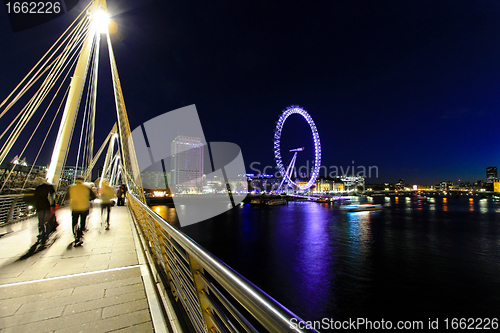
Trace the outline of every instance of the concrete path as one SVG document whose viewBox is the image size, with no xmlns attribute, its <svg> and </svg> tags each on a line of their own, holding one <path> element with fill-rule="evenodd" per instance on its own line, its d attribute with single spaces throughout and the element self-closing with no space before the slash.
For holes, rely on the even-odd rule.
<svg viewBox="0 0 500 333">
<path fill-rule="evenodd" d="M 0 332 L 93 332 L 154 332 L 153 326 L 138 258 L 138 254 L 134 240 L 135 231 L 127 207 L 112 207 L 110 231 L 101 225 L 100 208 L 92 208 L 88 221 L 83 246 L 73 247 L 74 239 L 71 230 L 71 214 L 69 209 L 62 209 L 57 212 L 57 218 L 60 224 L 54 241 L 47 248 L 34 252 L 28 251 L 37 238 L 37 222 L 35 218 L 13 225 L 14 232 L 0 237 Z"/>
</svg>

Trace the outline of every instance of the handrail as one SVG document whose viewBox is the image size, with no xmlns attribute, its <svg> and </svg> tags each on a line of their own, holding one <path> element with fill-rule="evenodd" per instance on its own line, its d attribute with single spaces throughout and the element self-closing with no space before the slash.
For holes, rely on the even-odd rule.
<svg viewBox="0 0 500 333">
<path fill-rule="evenodd" d="M 26 204 L 24 200 L 25 194 L 11 194 L 7 195 L 0 195 L 0 226 L 3 226 L 18 222 L 35 215 L 34 209 Z"/>
<path fill-rule="evenodd" d="M 169 275 L 170 284 L 176 294 L 186 291 L 186 296 L 178 296 L 188 312 L 193 310 L 194 302 L 197 301 L 200 312 L 192 313 L 192 320 L 198 322 L 201 313 L 206 325 L 201 331 L 213 330 L 221 332 L 220 325 L 230 322 L 224 314 L 220 315 L 220 307 L 228 309 L 228 315 L 235 319 L 246 332 L 257 332 L 243 316 L 208 279 L 204 271 L 208 272 L 211 277 L 244 308 L 267 330 L 271 332 L 316 332 L 315 330 L 301 329 L 295 325 L 291 325 L 292 322 L 303 322 L 300 318 L 205 249 L 198 244 L 188 236 L 171 225 L 138 199 L 129 194 L 129 208 L 139 222 L 142 231 L 150 245 L 149 249 L 157 260 L 159 266 L 163 266 L 164 257 L 168 261 L 166 269 Z M 189 287 L 189 282 L 184 276 L 187 271 L 179 268 L 179 261 L 186 259 L 171 255 L 179 253 L 177 247 L 166 244 L 162 248 L 161 243 L 173 240 L 186 252 L 189 266 L 187 269 L 191 271 L 193 286 Z M 226 325 L 228 331 L 233 332 L 235 328 L 231 321 L 230 326 Z M 193 300 L 193 291 L 197 293 L 198 300 Z M 213 303 L 218 299 L 220 304 Z M 176 274 L 177 270 L 184 274 Z M 199 325 L 194 325 L 200 330 Z M 156 238 L 159 234 L 161 239 Z M 220 319 L 215 318 L 216 314 Z"/>
</svg>

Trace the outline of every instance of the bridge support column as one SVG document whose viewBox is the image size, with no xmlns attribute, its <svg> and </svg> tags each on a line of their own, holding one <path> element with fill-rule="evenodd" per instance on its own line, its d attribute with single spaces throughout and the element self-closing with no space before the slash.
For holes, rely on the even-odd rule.
<svg viewBox="0 0 500 333">
<path fill-rule="evenodd" d="M 92 25 L 85 39 L 71 82 L 70 87 L 58 133 L 51 160 L 50 165 L 47 171 L 47 178 L 49 182 L 57 186 L 59 182 L 63 166 L 65 162 L 72 134 L 86 79 L 93 42 L 96 32 L 98 33 L 96 25 Z M 105 0 L 96 1 L 88 10 L 92 13 L 96 13 L 100 7 L 106 8 L 106 4 Z"/>
</svg>

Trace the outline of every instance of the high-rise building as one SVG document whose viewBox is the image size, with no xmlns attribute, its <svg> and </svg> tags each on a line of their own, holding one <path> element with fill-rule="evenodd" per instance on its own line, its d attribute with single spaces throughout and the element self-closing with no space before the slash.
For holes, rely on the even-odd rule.
<svg viewBox="0 0 500 333">
<path fill-rule="evenodd" d="M 171 148 L 171 179 L 170 188 L 172 192 L 179 193 L 202 193 L 203 189 L 203 145 L 200 138 L 185 136 L 178 136 L 172 141 Z"/>
<path fill-rule="evenodd" d="M 493 183 L 496 178 L 497 180 L 498 176 L 497 167 L 493 166 L 490 166 L 486 168 L 486 173 L 487 183 Z"/>
<path fill-rule="evenodd" d="M 61 178 L 67 179 L 69 180 L 73 180 L 75 177 L 83 175 L 85 171 L 81 166 L 64 166 L 63 170 L 62 171 Z"/>
</svg>

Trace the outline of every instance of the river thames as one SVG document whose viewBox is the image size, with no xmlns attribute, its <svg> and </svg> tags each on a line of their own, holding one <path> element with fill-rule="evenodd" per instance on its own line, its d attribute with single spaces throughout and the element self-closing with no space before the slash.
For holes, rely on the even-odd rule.
<svg viewBox="0 0 500 333">
<path fill-rule="evenodd" d="M 393 320 L 421 320 L 455 318 L 498 318 L 500 306 L 500 201 L 489 198 L 431 198 L 421 200 L 405 197 L 378 197 L 373 201 L 384 206 L 384 210 L 369 212 L 348 212 L 341 210 L 339 205 L 308 202 L 290 202 L 288 206 L 258 206 L 242 205 L 209 220 L 185 227 L 180 229 L 249 280 L 306 321 L 319 320 L 326 318 L 340 320 L 363 318 Z M 159 214 L 173 224 L 178 224 L 173 206 L 151 206 Z"/>
</svg>

